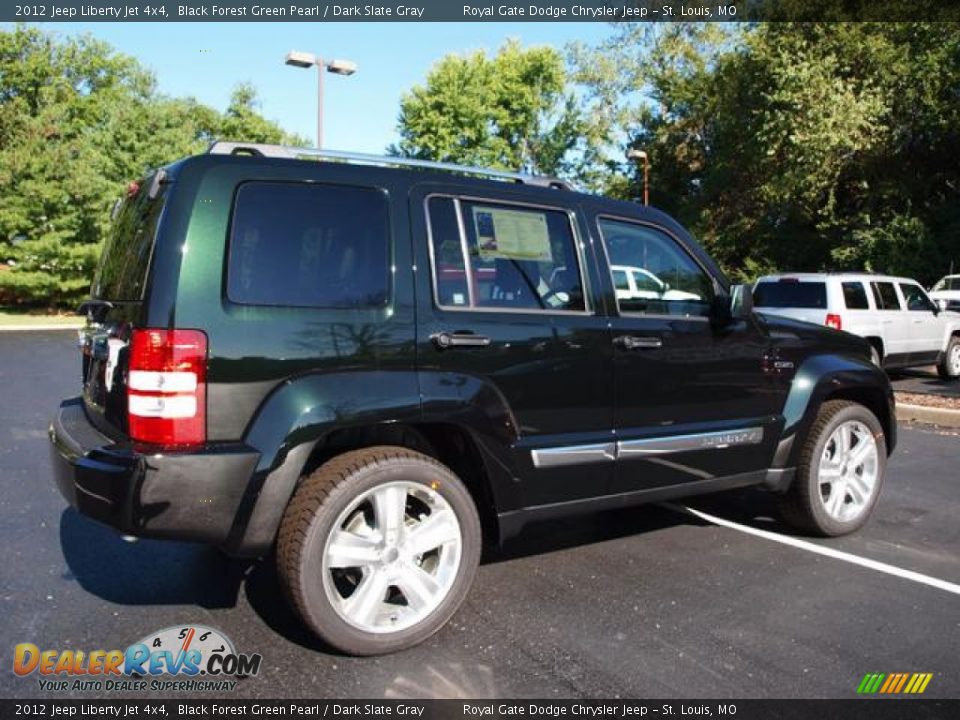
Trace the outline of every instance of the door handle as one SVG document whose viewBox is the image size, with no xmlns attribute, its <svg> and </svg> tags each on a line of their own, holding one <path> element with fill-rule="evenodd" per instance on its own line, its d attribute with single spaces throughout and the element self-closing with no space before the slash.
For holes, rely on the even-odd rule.
<svg viewBox="0 0 960 720">
<path fill-rule="evenodd" d="M 488 337 L 466 332 L 451 332 L 441 331 L 431 335 L 430 338 L 439 349 L 445 349 L 453 347 L 484 347 L 491 345 L 491 339 Z"/>
<path fill-rule="evenodd" d="M 663 347 L 663 338 L 652 336 L 635 336 L 626 335 L 619 336 L 614 339 L 615 344 L 627 351 L 641 349 L 654 349 Z"/>
</svg>

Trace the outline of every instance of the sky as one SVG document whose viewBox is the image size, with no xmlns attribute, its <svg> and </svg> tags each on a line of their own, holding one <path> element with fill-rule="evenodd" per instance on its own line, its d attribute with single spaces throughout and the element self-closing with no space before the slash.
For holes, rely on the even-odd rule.
<svg viewBox="0 0 960 720">
<path fill-rule="evenodd" d="M 285 53 L 294 49 L 318 54 L 325 58 L 344 58 L 358 63 L 358 72 L 348 78 L 327 73 L 325 79 L 324 146 L 329 149 L 381 153 L 397 137 L 395 128 L 401 94 L 416 83 L 422 83 L 431 65 L 447 53 L 484 49 L 492 53 L 508 38 L 516 37 L 525 45 L 549 44 L 562 50 L 567 43 L 579 40 L 593 44 L 611 33 L 609 25 L 597 23 L 244 23 L 52 23 L 44 27 L 66 35 L 88 33 L 135 57 L 156 75 L 160 91 L 173 96 L 191 96 L 220 110 L 225 109 L 232 89 L 240 82 L 251 82 L 258 91 L 262 115 L 313 141 L 316 133 L 316 71 L 284 66 Z"/>
</svg>

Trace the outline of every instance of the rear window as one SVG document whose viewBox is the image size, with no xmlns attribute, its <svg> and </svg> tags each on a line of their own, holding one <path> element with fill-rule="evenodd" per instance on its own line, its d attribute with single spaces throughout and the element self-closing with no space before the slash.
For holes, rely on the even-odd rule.
<svg viewBox="0 0 960 720">
<path fill-rule="evenodd" d="M 370 188 L 296 183 L 253 182 L 243 184 L 237 192 L 231 229 L 227 279 L 227 295 L 230 300 L 242 304 L 331 308 L 359 308 L 385 306 L 389 292 L 389 235 L 387 198 L 382 191 Z"/>
<path fill-rule="evenodd" d="M 866 292 L 862 282 L 843 282 L 842 287 L 843 295 L 846 309 L 854 310 L 869 309 L 869 304 Z"/>
<path fill-rule="evenodd" d="M 754 305 L 758 307 L 789 308 L 809 308 L 826 309 L 827 305 L 826 283 L 821 282 L 781 281 L 760 282 L 754 290 Z"/>
<path fill-rule="evenodd" d="M 122 201 L 110 227 L 90 294 L 96 298 L 117 301 L 137 301 L 142 299 L 159 223 L 167 194 L 167 184 L 159 184 L 154 198 L 149 198 L 149 190 L 155 176 L 146 179 Z"/>
</svg>

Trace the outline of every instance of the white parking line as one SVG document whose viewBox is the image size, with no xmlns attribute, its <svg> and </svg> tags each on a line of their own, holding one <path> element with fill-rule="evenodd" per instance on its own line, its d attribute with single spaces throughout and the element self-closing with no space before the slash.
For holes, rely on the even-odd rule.
<svg viewBox="0 0 960 720">
<path fill-rule="evenodd" d="M 769 540 L 860 566 L 933 587 L 960 596 L 960 585 L 920 573 L 904 569 L 885 563 L 865 558 L 811 542 L 756 528 L 721 518 L 690 507 L 671 503 L 660 503 L 665 507 L 677 512 L 689 514 L 716 525 L 736 530 Z"/>
</svg>

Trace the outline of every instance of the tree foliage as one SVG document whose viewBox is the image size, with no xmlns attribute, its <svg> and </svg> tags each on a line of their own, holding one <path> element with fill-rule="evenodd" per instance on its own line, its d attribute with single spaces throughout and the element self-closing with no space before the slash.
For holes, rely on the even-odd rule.
<svg viewBox="0 0 960 720">
<path fill-rule="evenodd" d="M 732 273 L 744 279 L 766 270 L 863 269 L 907 274 L 929 282 L 950 269 L 960 250 L 960 26 L 942 23 L 773 23 L 746 26 L 688 25 L 622 27 L 609 42 L 595 48 L 575 48 L 577 78 L 589 88 L 588 96 L 613 149 L 636 146 L 649 152 L 653 169 L 652 201 L 686 221 Z M 637 168 L 620 165 L 630 182 L 615 179 L 606 186 L 610 192 L 637 196 L 640 179 Z"/>
<path fill-rule="evenodd" d="M 0 31 L 0 261 L 13 266 L 0 274 L 0 302 L 51 305 L 72 304 L 87 292 L 113 202 L 129 181 L 142 177 L 149 169 L 201 150 L 217 137 L 262 142 L 294 140 L 257 113 L 255 92 L 247 85 L 238 86 L 224 114 L 191 99 L 170 98 L 157 93 L 154 78 L 133 59 L 116 52 L 106 44 L 88 37 L 64 38 L 37 29 L 18 26 L 10 31 Z"/>
<path fill-rule="evenodd" d="M 492 58 L 481 50 L 468 55 L 446 55 L 431 69 L 424 84 L 413 88 L 402 97 L 398 124 L 401 140 L 392 151 L 404 156 L 513 170 L 527 169 L 549 174 L 568 173 L 574 157 L 588 148 L 585 125 L 581 121 L 576 98 L 568 89 L 564 57 L 552 47 L 523 48 L 517 41 L 507 41 Z"/>
</svg>

